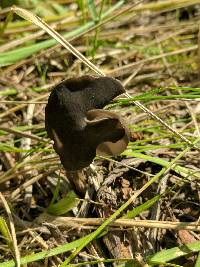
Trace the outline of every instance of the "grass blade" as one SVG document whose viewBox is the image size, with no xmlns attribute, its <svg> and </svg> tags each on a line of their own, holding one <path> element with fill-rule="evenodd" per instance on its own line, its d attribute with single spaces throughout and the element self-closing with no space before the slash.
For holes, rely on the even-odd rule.
<svg viewBox="0 0 200 267">
<path fill-rule="evenodd" d="M 78 198 L 74 192 L 75 191 L 70 191 L 65 198 L 63 198 L 59 201 L 56 203 L 50 205 L 47 210 L 48 213 L 58 216 L 66 213 L 71 210 L 76 206 L 77 206 L 79 202 Z"/>
<path fill-rule="evenodd" d="M 178 247 L 170 248 L 172 249 L 163 250 L 147 258 L 148 263 L 151 264 L 157 265 L 162 264 L 180 257 L 183 256 L 187 255 L 191 253 L 198 252 L 200 251 L 200 241 L 195 241 L 197 242 L 189 243 L 189 244 Z"/>
<path fill-rule="evenodd" d="M 6 222 L 2 216 L 0 216 L 0 231 L 7 244 L 11 251 L 13 250 L 13 244 L 11 235 L 8 227 Z"/>
<path fill-rule="evenodd" d="M 162 196 L 158 195 L 147 201 L 141 205 L 128 212 L 128 213 L 120 218 L 125 219 L 132 219 L 142 212 L 148 209 L 157 202 L 158 202 L 161 197 Z"/>
</svg>

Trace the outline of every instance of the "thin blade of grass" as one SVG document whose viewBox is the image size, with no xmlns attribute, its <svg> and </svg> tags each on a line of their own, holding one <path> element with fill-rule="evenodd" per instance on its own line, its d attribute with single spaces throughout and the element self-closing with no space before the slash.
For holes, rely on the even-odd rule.
<svg viewBox="0 0 200 267">
<path fill-rule="evenodd" d="M 78 205 L 79 201 L 78 197 L 77 196 L 74 192 L 75 191 L 72 191 L 68 192 L 67 196 L 63 198 L 59 201 L 56 203 L 52 204 L 47 208 L 47 212 L 49 213 L 57 216 L 62 215 L 66 213 L 71 210 Z"/>
<path fill-rule="evenodd" d="M 121 154 L 123 155 L 130 156 L 146 160 L 160 165 L 164 167 L 168 167 L 170 164 L 171 163 L 163 159 L 151 156 L 136 152 L 132 152 L 126 151 Z M 188 176 L 193 175 L 197 178 L 200 179 L 200 173 L 199 175 L 196 171 L 177 165 L 173 165 L 171 168 L 176 172 L 184 177 L 190 177 Z"/>
<path fill-rule="evenodd" d="M 20 254 L 19 249 L 17 243 L 16 233 L 14 223 L 13 217 L 9 206 L 5 198 L 1 192 L 0 193 L 0 198 L 7 213 L 9 220 L 10 228 L 10 232 L 12 240 L 12 249 L 15 259 L 16 267 L 20 267 Z"/>
<path fill-rule="evenodd" d="M 161 197 L 162 196 L 158 195 L 147 201 L 141 205 L 128 212 L 128 213 L 120 218 L 125 219 L 132 219 L 134 218 L 139 214 L 144 211 L 148 209 L 157 202 L 158 202 Z"/>
<path fill-rule="evenodd" d="M 5 220 L 1 215 L 0 217 L 0 231 L 4 239 L 11 251 L 13 250 L 13 244 L 11 235 L 9 229 Z"/>
<path fill-rule="evenodd" d="M 74 241 L 73 242 L 58 246 L 55 248 L 49 250 L 45 250 L 41 252 L 32 254 L 21 258 L 20 261 L 21 265 L 30 263 L 47 258 L 58 255 L 59 254 L 64 253 L 68 251 L 72 250 L 79 246 L 88 236 L 85 236 L 85 237 L 78 239 Z M 0 265 L 2 267 L 14 267 L 16 266 L 14 260 L 10 260 L 10 261 L 5 262 Z"/>
<path fill-rule="evenodd" d="M 90 68 L 98 74 L 104 76 L 103 72 L 102 72 L 92 63 L 76 49 L 62 36 L 56 31 L 52 29 L 49 25 L 40 18 L 35 15 L 31 12 L 21 8 L 17 7 L 13 7 L 13 11 L 17 14 L 25 19 L 30 21 L 44 30 L 51 36 L 56 40 L 63 46 L 67 49 L 74 55 L 79 59 L 82 61 Z"/>
<path fill-rule="evenodd" d="M 172 249 L 163 250 L 151 256 L 147 257 L 147 260 L 149 264 L 157 265 L 165 263 L 178 258 L 182 256 L 187 255 L 191 253 L 198 252 L 200 251 L 200 241 L 196 241 L 196 242 L 191 243 L 178 247 L 170 248 Z"/>
</svg>

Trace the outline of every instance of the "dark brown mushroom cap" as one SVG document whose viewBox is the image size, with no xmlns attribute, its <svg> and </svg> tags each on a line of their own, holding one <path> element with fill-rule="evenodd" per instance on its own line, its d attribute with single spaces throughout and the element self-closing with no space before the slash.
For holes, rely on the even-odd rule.
<svg viewBox="0 0 200 267">
<path fill-rule="evenodd" d="M 59 155 L 62 163 L 67 171 L 79 170 L 90 165 L 97 153 L 103 155 L 113 155 L 121 153 L 126 148 L 128 141 L 128 131 L 121 121 L 118 115 L 110 111 L 100 110 L 106 105 L 115 97 L 121 94 L 125 91 L 120 82 L 113 78 L 105 77 L 96 78 L 91 76 L 83 76 L 78 78 L 74 78 L 66 80 L 55 86 L 49 97 L 45 112 L 45 127 L 50 138 L 54 140 L 54 149 Z"/>
</svg>

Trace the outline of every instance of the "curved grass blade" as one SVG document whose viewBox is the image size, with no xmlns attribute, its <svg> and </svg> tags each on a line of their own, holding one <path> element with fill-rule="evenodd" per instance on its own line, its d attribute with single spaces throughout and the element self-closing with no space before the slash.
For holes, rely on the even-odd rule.
<svg viewBox="0 0 200 267">
<path fill-rule="evenodd" d="M 68 192 L 67 196 L 63 198 L 59 201 L 56 203 L 50 205 L 47 210 L 48 213 L 58 216 L 66 213 L 71 210 L 76 206 L 77 206 L 79 202 L 78 198 L 74 192 L 73 191 L 69 191 L 71 192 Z"/>
<path fill-rule="evenodd" d="M 78 247 L 81 243 L 87 239 L 89 235 L 74 241 L 70 243 L 65 244 L 49 250 L 45 250 L 41 252 L 25 256 L 20 259 L 20 263 L 23 264 L 21 265 L 31 263 L 36 261 L 51 257 L 59 254 L 64 253 Z M 14 260 L 11 260 L 0 264 L 1 267 L 14 267 L 16 266 Z"/>
<path fill-rule="evenodd" d="M 128 213 L 121 217 L 123 219 L 132 219 L 134 218 L 139 214 L 144 211 L 148 209 L 157 202 L 158 202 L 161 197 L 162 196 L 158 195 L 156 196 L 151 199 L 147 201 L 141 205 L 128 212 Z"/>
<path fill-rule="evenodd" d="M 5 220 L 1 215 L 0 218 L 0 232 L 2 235 L 7 244 L 11 251 L 13 250 L 13 244 L 11 235 L 9 229 Z"/>
<path fill-rule="evenodd" d="M 172 249 L 163 250 L 155 254 L 148 257 L 147 256 L 147 261 L 149 264 L 158 265 L 169 262 L 170 261 L 179 258 L 179 257 L 187 255 L 191 253 L 198 252 L 200 251 L 200 241 L 196 241 L 196 242 L 191 243 L 178 247 L 170 248 Z"/>
</svg>

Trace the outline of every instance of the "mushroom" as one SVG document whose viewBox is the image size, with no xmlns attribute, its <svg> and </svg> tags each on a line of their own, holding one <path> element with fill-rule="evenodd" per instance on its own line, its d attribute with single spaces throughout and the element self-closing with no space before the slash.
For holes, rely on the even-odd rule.
<svg viewBox="0 0 200 267">
<path fill-rule="evenodd" d="M 54 148 L 58 155 L 67 173 L 68 178 L 75 184 L 77 190 L 83 193 L 86 187 L 86 180 L 82 171 L 86 167 L 90 165 L 96 155 L 117 155 L 125 150 L 129 141 L 129 132 L 125 125 L 117 114 L 102 109 L 106 105 L 115 97 L 125 92 L 121 83 L 116 79 L 108 77 L 102 77 L 98 78 L 91 76 L 83 76 L 81 77 L 68 79 L 55 86 L 50 95 L 48 101 L 45 111 L 45 125 L 48 135 L 54 142 Z"/>
</svg>

